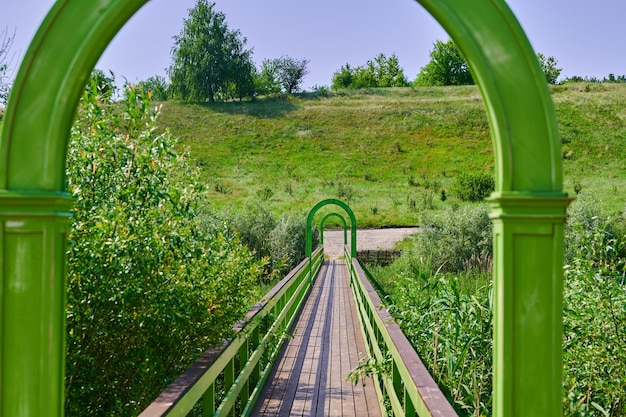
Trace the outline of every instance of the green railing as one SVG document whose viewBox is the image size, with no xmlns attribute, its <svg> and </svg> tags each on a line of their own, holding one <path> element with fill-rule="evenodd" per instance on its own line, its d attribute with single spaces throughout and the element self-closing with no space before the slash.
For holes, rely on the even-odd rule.
<svg viewBox="0 0 626 417">
<path fill-rule="evenodd" d="M 368 279 L 358 260 L 350 256 L 350 251 L 344 249 L 346 262 L 350 275 L 351 288 L 354 294 L 362 330 L 369 358 L 386 370 L 372 375 L 382 407 L 389 407 L 394 416 L 444 417 L 457 417 L 456 413 L 433 379 L 402 331 L 382 304 L 380 298 Z"/>
<path fill-rule="evenodd" d="M 139 417 L 176 416 L 186 416 L 197 404 L 201 403 L 203 416 L 250 415 L 290 328 L 311 287 L 313 280 L 323 261 L 323 252 L 321 246 L 308 258 L 304 260 L 280 282 L 258 303 L 250 310 L 235 337 L 220 348 L 211 349 L 206 352 L 182 375 L 175 381 L 151 404 L 141 413 Z"/>
</svg>

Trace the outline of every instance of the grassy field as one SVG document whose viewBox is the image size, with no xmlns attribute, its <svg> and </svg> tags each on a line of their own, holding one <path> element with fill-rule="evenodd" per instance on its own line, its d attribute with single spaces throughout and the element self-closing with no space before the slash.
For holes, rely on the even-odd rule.
<svg viewBox="0 0 626 417">
<path fill-rule="evenodd" d="M 205 104 L 164 102 L 158 124 L 179 139 L 179 148 L 187 151 L 196 165 L 200 168 L 214 208 L 241 208 L 248 202 L 267 205 L 274 212 L 307 211 L 323 198 L 340 198 L 353 208 L 361 226 L 375 227 L 417 225 L 422 213 L 443 210 L 463 204 L 452 195 L 450 188 L 456 174 L 466 171 L 494 172 L 493 149 L 484 107 L 477 86 L 462 87 L 396 88 L 335 92 L 322 96 L 309 93 L 294 96 L 245 102 Z M 621 214 L 624 210 L 626 178 L 626 85 L 581 83 L 551 87 L 562 139 L 566 192 L 575 197 L 575 189 L 592 194 L 598 203 L 611 215 Z M 442 201 L 442 190 L 447 198 Z"/>
<path fill-rule="evenodd" d="M 307 94 L 277 99 L 209 104 L 164 102 L 159 125 L 170 130 L 201 170 L 216 208 L 241 207 L 248 201 L 262 202 L 278 213 L 293 210 L 306 211 L 323 198 L 339 198 L 351 205 L 362 226 L 416 225 L 423 211 L 435 211 L 458 205 L 459 201 L 451 195 L 450 186 L 459 171 L 494 171 L 493 150 L 483 102 L 475 85 L 466 87 L 398 88 L 329 93 L 326 97 Z M 552 88 L 562 137 L 566 191 L 575 196 L 574 189 L 592 193 L 610 214 L 622 213 L 624 201 L 621 191 L 626 183 L 626 84 L 568 84 Z M 441 198 L 442 190 L 447 194 L 444 202 Z"/>
</svg>

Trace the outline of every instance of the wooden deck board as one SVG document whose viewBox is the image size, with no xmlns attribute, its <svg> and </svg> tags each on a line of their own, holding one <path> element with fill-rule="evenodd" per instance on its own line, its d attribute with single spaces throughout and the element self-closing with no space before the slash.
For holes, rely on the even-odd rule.
<svg viewBox="0 0 626 417">
<path fill-rule="evenodd" d="M 350 371 L 359 365 L 360 356 L 365 352 L 354 301 L 349 284 L 347 269 L 344 261 L 325 261 L 295 327 L 294 335 L 284 347 L 252 415 L 269 417 L 290 416 L 382 416 L 372 380 L 354 385 L 346 379 Z"/>
</svg>

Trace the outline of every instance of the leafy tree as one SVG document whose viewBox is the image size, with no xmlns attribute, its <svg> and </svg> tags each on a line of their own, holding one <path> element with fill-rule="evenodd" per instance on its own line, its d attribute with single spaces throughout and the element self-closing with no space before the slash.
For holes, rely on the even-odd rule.
<svg viewBox="0 0 626 417">
<path fill-rule="evenodd" d="M 9 35 L 8 29 L 5 29 L 0 35 L 0 104 L 7 103 L 10 87 L 11 67 L 14 57 L 14 55 L 9 54 L 15 38 L 15 33 Z"/>
<path fill-rule="evenodd" d="M 332 79 L 331 84 L 331 88 L 335 90 L 345 88 L 350 88 L 352 85 L 354 77 L 354 69 L 347 63 L 346 65 L 341 67 L 340 70 L 334 73 Z"/>
<path fill-rule="evenodd" d="M 161 101 L 166 101 L 168 98 L 169 90 L 169 86 L 165 78 L 157 75 L 142 81 L 139 81 L 136 85 L 137 90 L 150 95 L 150 100 Z"/>
<path fill-rule="evenodd" d="M 261 64 L 260 69 L 255 74 L 255 89 L 257 94 L 268 95 L 277 94 L 281 92 L 281 85 L 279 77 L 279 64 L 276 59 L 264 59 Z"/>
<path fill-rule="evenodd" d="M 451 39 L 446 42 L 438 40 L 434 44 L 430 54 L 431 60 L 421 69 L 414 83 L 416 86 L 437 86 L 460 85 L 469 85 L 474 84 L 467 62 Z"/>
<path fill-rule="evenodd" d="M 76 200 L 68 241 L 66 415 L 117 416 L 136 415 L 205 350 L 229 335 L 235 322 L 243 317 L 253 300 L 255 284 L 263 268 L 226 226 L 206 228 L 199 220 L 200 209 L 206 206 L 197 172 L 174 150 L 174 142 L 168 133 L 158 133 L 155 123 L 156 114 L 142 90 L 130 88 L 123 93 L 124 100 L 114 103 L 96 90 L 88 89 L 78 109 L 70 140 L 67 170 L 68 188 Z"/>
<path fill-rule="evenodd" d="M 251 61 L 252 51 L 244 49 L 246 41 L 238 30 L 230 30 L 226 23 L 224 14 L 214 10 L 215 3 L 209 3 L 205 0 L 199 0 L 194 8 L 189 10 L 189 16 L 184 22 L 184 27 L 180 34 L 174 37 L 175 46 L 172 50 L 173 63 L 169 69 L 169 73 L 173 95 L 186 100 L 213 102 L 217 99 L 251 96 L 253 92 L 253 65 Z"/>
<path fill-rule="evenodd" d="M 350 88 L 398 87 L 408 86 L 409 84 L 400 65 L 397 57 L 394 53 L 388 59 L 382 52 L 373 60 L 368 61 L 364 66 L 353 68 L 348 64 L 333 74 L 331 86 L 333 89 Z"/>
<path fill-rule="evenodd" d="M 308 73 L 307 65 L 310 61 L 306 59 L 298 59 L 288 56 L 284 56 L 276 59 L 265 59 L 261 64 L 260 70 L 256 73 L 255 79 L 256 93 L 265 95 L 270 94 L 276 94 L 282 92 L 289 94 L 299 91 L 302 82 L 304 78 Z"/>
<path fill-rule="evenodd" d="M 287 56 L 283 56 L 277 60 L 278 66 L 278 76 L 282 87 L 286 93 L 290 94 L 298 91 L 304 78 L 308 73 L 307 65 L 308 65 L 310 61 L 306 59 L 298 59 Z"/>
<path fill-rule="evenodd" d="M 547 57 L 541 53 L 537 53 L 537 57 L 548 84 L 556 84 L 562 69 L 557 67 L 557 60 L 552 56 Z"/>
</svg>

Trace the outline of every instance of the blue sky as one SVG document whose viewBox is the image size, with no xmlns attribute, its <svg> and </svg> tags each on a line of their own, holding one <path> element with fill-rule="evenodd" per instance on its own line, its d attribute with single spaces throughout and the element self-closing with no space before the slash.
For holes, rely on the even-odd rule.
<svg viewBox="0 0 626 417">
<path fill-rule="evenodd" d="M 357 67 L 380 53 L 397 55 L 407 77 L 412 81 L 429 59 L 429 53 L 435 40 L 446 40 L 448 36 L 433 18 L 414 0 L 320 0 L 313 2 L 286 0 L 216 0 L 216 9 L 224 12 L 230 29 L 239 29 L 248 40 L 247 47 L 254 50 L 253 58 L 258 64 L 265 58 L 277 58 L 283 55 L 309 59 L 309 73 L 304 81 L 306 89 L 316 85 L 330 85 L 332 74 L 347 62 Z M 536 51 L 556 58 L 566 77 L 575 75 L 603 77 L 609 74 L 626 74 L 626 56 L 624 52 L 626 5 L 624 0 L 509 0 L 508 4 L 520 21 Z M 131 82 L 157 75 L 165 75 L 165 68 L 169 66 L 173 35 L 179 34 L 188 10 L 195 4 L 195 0 L 150 0 L 116 36 L 96 67 L 106 70 L 113 70 L 118 79 L 124 77 Z M 54 2 L 50 0 L 1 0 L 0 30 L 6 28 L 17 33 L 12 51 L 22 57 L 39 24 Z"/>
</svg>

